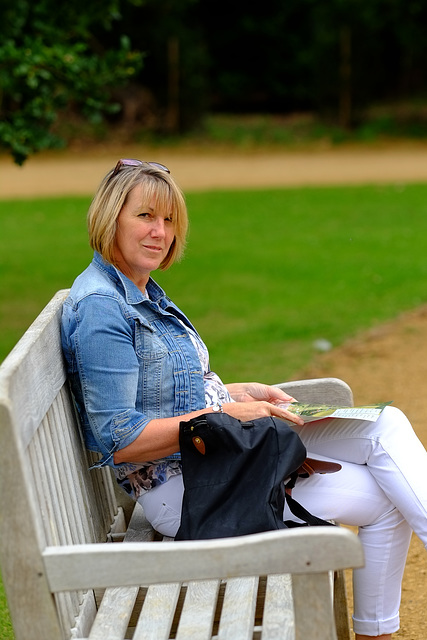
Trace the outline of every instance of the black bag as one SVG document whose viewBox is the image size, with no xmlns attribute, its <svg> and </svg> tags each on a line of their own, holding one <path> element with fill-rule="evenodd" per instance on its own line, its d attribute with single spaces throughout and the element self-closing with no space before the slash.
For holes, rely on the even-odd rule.
<svg viewBox="0 0 427 640">
<path fill-rule="evenodd" d="M 184 492 L 180 527 L 175 538 L 177 540 L 208 539 L 250 534 L 270 530 L 299 526 L 292 522 L 283 522 L 283 513 L 285 498 L 293 514 L 312 525 L 329 525 L 330 523 L 313 516 L 290 497 L 290 491 L 306 458 L 306 449 L 298 435 L 282 420 L 272 417 L 260 418 L 244 423 L 225 413 L 206 413 L 187 422 L 181 422 L 179 437 L 183 472 Z"/>
</svg>

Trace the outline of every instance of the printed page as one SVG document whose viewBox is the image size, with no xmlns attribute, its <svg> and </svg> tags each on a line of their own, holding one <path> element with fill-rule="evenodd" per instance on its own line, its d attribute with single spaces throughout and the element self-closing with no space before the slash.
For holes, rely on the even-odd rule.
<svg viewBox="0 0 427 640">
<path fill-rule="evenodd" d="M 288 405 L 287 410 L 302 417 L 305 422 L 309 422 L 326 418 L 346 418 L 372 421 L 376 421 L 386 405 L 392 404 L 389 402 L 379 403 L 372 405 L 368 405 L 356 407 L 341 407 L 329 405 L 314 405 L 295 402 Z M 284 409 L 286 407 L 282 405 Z"/>
</svg>

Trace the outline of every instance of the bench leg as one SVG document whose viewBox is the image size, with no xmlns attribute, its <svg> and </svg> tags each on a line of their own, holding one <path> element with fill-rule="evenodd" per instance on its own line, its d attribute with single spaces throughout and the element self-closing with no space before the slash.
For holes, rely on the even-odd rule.
<svg viewBox="0 0 427 640">
<path fill-rule="evenodd" d="M 347 592 L 345 580 L 345 574 L 343 570 L 335 572 L 334 579 L 334 611 L 337 636 L 338 640 L 350 640 L 350 636 L 349 617 L 347 599 Z"/>
<path fill-rule="evenodd" d="M 331 592 L 331 579 L 328 571 L 323 573 L 297 574 L 292 574 L 292 584 L 295 619 L 295 640 L 337 640 L 333 607 L 333 600 Z"/>
</svg>

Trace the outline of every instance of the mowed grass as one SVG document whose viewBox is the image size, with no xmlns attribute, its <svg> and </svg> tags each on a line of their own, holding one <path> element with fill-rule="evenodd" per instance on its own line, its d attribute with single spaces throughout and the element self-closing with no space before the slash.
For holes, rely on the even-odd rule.
<svg viewBox="0 0 427 640">
<path fill-rule="evenodd" d="M 427 301 L 427 184 L 406 185 L 205 192 L 187 194 L 191 224 L 187 251 L 183 261 L 155 277 L 175 302 L 189 315 L 210 349 L 212 367 L 225 381 L 256 380 L 272 383 L 291 378 L 315 353 L 314 341 L 323 339 L 335 346 L 356 333 Z M 70 286 L 74 278 L 91 260 L 84 219 L 90 198 L 61 198 L 18 201 L 0 201 L 0 359 L 4 358 L 25 330 L 56 291 Z M 6 640 L 13 639 L 4 598 L 0 603 L 0 636 Z"/>
<path fill-rule="evenodd" d="M 191 193 L 186 196 L 190 213 L 190 230 L 187 250 L 183 261 L 165 272 L 156 272 L 155 277 L 174 301 L 189 315 L 210 348 L 212 366 L 225 380 L 256 379 L 270 382 L 289 377 L 313 356 L 315 340 L 325 339 L 335 346 L 351 335 L 426 301 L 427 184 L 404 186 L 318 188 Z M 75 277 L 90 261 L 85 219 L 89 198 L 67 198 L 0 202 L 1 233 L 0 238 L 0 360 L 4 357 L 57 289 L 69 287 Z"/>
<path fill-rule="evenodd" d="M 335 346 L 355 333 L 395 316 L 401 311 L 418 306 L 427 300 L 426 274 L 427 214 L 427 185 L 409 186 L 295 189 L 245 192 L 214 192 L 192 195 L 188 198 L 191 214 L 189 244 L 185 261 L 159 276 L 158 280 L 195 323 L 210 348 L 211 366 L 226 380 L 252 379 L 274 382 L 288 378 L 311 359 L 315 351 L 314 342 L 323 338 Z"/>
</svg>

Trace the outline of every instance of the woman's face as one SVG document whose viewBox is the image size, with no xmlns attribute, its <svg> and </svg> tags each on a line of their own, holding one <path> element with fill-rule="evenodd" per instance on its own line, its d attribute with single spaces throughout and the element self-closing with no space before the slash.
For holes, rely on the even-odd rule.
<svg viewBox="0 0 427 640">
<path fill-rule="evenodd" d="M 116 263 L 120 270 L 142 290 L 144 290 L 151 271 L 157 269 L 167 255 L 174 238 L 174 227 L 171 217 L 171 212 L 160 211 L 156 210 L 155 201 L 147 202 L 144 198 L 142 185 L 136 185 L 129 194 L 126 201 L 117 219 L 114 254 Z"/>
</svg>

